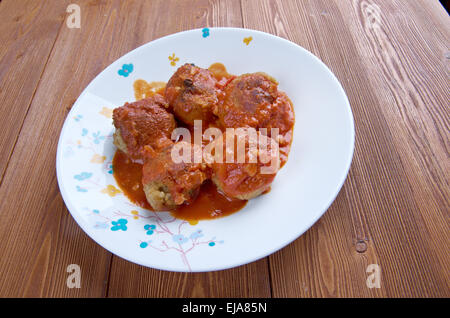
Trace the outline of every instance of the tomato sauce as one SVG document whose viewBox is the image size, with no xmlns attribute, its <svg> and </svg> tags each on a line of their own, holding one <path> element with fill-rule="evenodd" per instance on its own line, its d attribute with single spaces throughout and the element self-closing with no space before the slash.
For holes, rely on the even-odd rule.
<svg viewBox="0 0 450 318">
<path fill-rule="evenodd" d="M 123 192 L 129 199 L 130 201 L 139 206 L 146 209 L 153 210 L 150 205 L 147 201 L 145 194 L 143 190 L 142 179 L 142 164 L 132 162 L 124 152 L 117 150 L 114 156 L 112 164 L 113 166 L 113 174 L 115 178 L 118 185 Z"/>
<path fill-rule="evenodd" d="M 246 205 L 247 201 L 229 198 L 218 191 L 216 186 L 212 181 L 208 180 L 201 186 L 199 194 L 195 200 L 191 203 L 182 205 L 170 213 L 177 218 L 187 220 L 187 221 L 198 220 L 212 219 L 229 215 L 240 210 Z"/>
<path fill-rule="evenodd" d="M 136 101 L 141 99 L 150 97 L 156 94 L 159 94 L 163 95 L 166 84 L 165 82 L 153 82 L 147 83 L 145 80 L 139 79 L 134 82 L 133 87 Z"/>
<path fill-rule="evenodd" d="M 231 214 L 240 210 L 246 205 L 247 201 L 229 198 L 220 193 L 215 185 L 211 181 L 207 181 L 201 186 L 199 194 L 195 200 L 189 204 L 185 204 L 170 212 L 174 217 L 190 221 L 195 221 L 209 219 L 213 219 Z M 113 159 L 113 174 L 119 187 L 131 202 L 145 209 L 152 210 L 146 198 L 142 185 L 142 165 L 131 161 L 122 151 L 117 150 Z"/>
</svg>

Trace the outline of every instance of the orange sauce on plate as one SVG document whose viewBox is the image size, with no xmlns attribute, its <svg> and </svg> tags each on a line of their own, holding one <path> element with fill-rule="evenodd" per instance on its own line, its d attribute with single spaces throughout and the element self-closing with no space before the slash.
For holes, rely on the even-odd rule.
<svg viewBox="0 0 450 318">
<path fill-rule="evenodd" d="M 133 83 L 133 87 L 135 96 L 135 99 L 138 100 L 150 97 L 156 94 L 159 94 L 164 95 L 164 92 L 166 84 L 165 82 L 151 82 L 149 83 L 142 79 L 138 79 Z"/>
<path fill-rule="evenodd" d="M 174 217 L 190 221 L 195 221 L 209 219 L 213 219 L 231 214 L 240 210 L 246 205 L 247 201 L 229 198 L 220 193 L 215 185 L 211 181 L 207 181 L 202 185 L 198 195 L 194 201 L 188 204 L 184 204 L 170 212 Z M 131 202 L 145 209 L 153 210 L 146 199 L 142 184 L 142 165 L 131 161 L 122 151 L 117 150 L 113 159 L 113 174 L 119 187 Z"/>
<path fill-rule="evenodd" d="M 189 221 L 198 220 L 212 219 L 229 215 L 240 210 L 246 205 L 247 201 L 229 198 L 220 193 L 215 185 L 212 181 L 208 180 L 201 186 L 199 194 L 193 202 L 189 204 L 183 204 L 171 212 L 172 215 L 177 218 Z"/>
<path fill-rule="evenodd" d="M 112 162 L 113 168 L 113 175 L 118 185 L 123 192 L 130 201 L 138 206 L 146 209 L 153 210 L 150 205 L 147 201 L 145 194 L 143 190 L 142 179 L 142 164 L 132 162 L 124 152 L 117 150 L 115 154 Z"/>
</svg>

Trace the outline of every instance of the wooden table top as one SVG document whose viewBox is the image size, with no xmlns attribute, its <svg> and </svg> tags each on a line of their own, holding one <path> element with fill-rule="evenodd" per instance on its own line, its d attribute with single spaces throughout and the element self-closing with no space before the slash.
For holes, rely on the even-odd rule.
<svg viewBox="0 0 450 318">
<path fill-rule="evenodd" d="M 67 1 L 3 0 L 0 7 L 0 297 L 293 297 L 450 297 L 449 166 L 450 18 L 437 0 L 296 0 L 239 0 Z M 57 185 L 55 161 L 59 133 L 69 110 L 87 84 L 109 64 L 132 49 L 160 37 L 184 30 L 216 26 L 242 27 L 264 31 L 293 41 L 319 57 L 337 76 L 348 95 L 355 120 L 356 138 L 355 153 L 348 177 L 336 200 L 321 219 L 301 237 L 273 255 L 247 265 L 223 271 L 206 273 L 174 273 L 141 267 L 113 255 L 90 239 L 75 222 L 64 204 Z M 66 8 L 72 1 L 81 7 L 81 28 L 68 28 Z M 81 288 L 67 288 L 68 264 L 79 264 L 81 269 Z M 366 282 L 370 274 L 366 271 L 369 264 L 378 264 L 381 271 L 380 288 L 368 288 Z"/>
</svg>

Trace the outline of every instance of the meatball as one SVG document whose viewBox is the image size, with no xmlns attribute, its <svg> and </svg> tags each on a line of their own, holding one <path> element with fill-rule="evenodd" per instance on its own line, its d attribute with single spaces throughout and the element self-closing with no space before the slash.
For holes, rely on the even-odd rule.
<svg viewBox="0 0 450 318">
<path fill-rule="evenodd" d="M 215 160 L 209 164 L 212 170 L 212 179 L 220 191 L 229 197 L 243 200 L 247 200 L 256 197 L 269 190 L 279 168 L 280 162 L 276 141 L 254 130 L 253 140 L 247 132 L 240 137 L 235 134 L 230 135 L 229 131 L 213 141 L 212 148 L 216 149 L 214 152 Z M 223 149 L 222 155 L 222 162 L 218 162 L 217 151 L 218 148 L 213 148 L 217 145 Z M 245 147 L 239 156 L 239 145 L 242 141 Z M 229 162 L 226 155 L 229 155 L 233 162 Z M 228 138 L 232 142 L 227 142 Z"/>
<path fill-rule="evenodd" d="M 148 146 L 144 147 L 143 156 L 144 156 L 143 175 L 142 179 L 143 187 L 147 200 L 154 210 L 159 211 L 175 209 L 178 205 L 190 202 L 198 195 L 201 184 L 208 178 L 208 175 L 205 164 L 197 163 L 175 163 L 171 155 L 173 147 L 182 143 L 189 144 L 182 141 L 170 146 L 160 152 L 156 152 Z"/>
<path fill-rule="evenodd" d="M 214 108 L 214 113 L 218 116 L 220 125 L 224 128 L 252 127 L 257 129 L 262 128 L 267 128 L 267 135 L 276 138 L 279 143 L 283 164 L 287 159 L 292 137 L 292 132 L 294 124 L 294 113 L 292 103 L 285 93 L 278 91 L 278 84 L 275 79 L 264 73 L 260 72 L 258 73 L 244 74 L 235 78 L 225 87 L 224 92 L 225 96 L 222 103 Z M 271 132 L 271 128 L 278 128 L 278 136 L 272 136 Z"/>
<path fill-rule="evenodd" d="M 203 124 L 209 123 L 213 118 L 212 109 L 218 102 L 217 89 L 216 87 L 217 81 L 209 70 L 197 67 L 192 64 L 183 64 L 168 81 L 165 91 L 165 96 L 176 117 L 184 123 L 192 126 L 195 120 L 203 120 Z"/>
<path fill-rule="evenodd" d="M 161 95 L 155 95 L 149 98 L 140 100 L 133 103 L 126 103 L 121 107 L 114 109 L 113 114 L 113 122 L 116 129 L 114 136 L 114 143 L 118 148 L 129 156 L 133 161 L 142 163 L 143 161 L 141 152 L 144 146 L 148 145 L 157 150 L 164 148 L 171 144 L 171 134 L 176 126 L 174 116 L 167 111 L 168 104 Z"/>
</svg>

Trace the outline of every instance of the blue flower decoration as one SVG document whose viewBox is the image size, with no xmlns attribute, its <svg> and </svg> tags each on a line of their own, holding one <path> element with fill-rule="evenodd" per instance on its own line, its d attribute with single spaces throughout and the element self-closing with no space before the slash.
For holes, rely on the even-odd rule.
<svg viewBox="0 0 450 318">
<path fill-rule="evenodd" d="M 118 74 L 125 77 L 129 77 L 128 76 L 133 70 L 133 64 L 124 64 L 122 67 L 122 69 L 118 70 Z"/>
<path fill-rule="evenodd" d="M 155 232 L 153 230 L 157 229 L 156 228 L 156 226 L 152 224 L 150 225 L 148 224 L 144 226 L 144 229 L 148 231 L 146 233 L 147 235 L 151 235 Z"/>
<path fill-rule="evenodd" d="M 211 247 L 215 246 L 215 242 L 210 242 L 207 244 Z"/>
<path fill-rule="evenodd" d="M 203 35 L 201 35 L 205 38 L 209 36 L 210 35 L 209 30 L 209 28 L 204 28 L 202 29 Z"/>
<path fill-rule="evenodd" d="M 108 166 L 108 172 L 109 174 L 113 174 L 113 166 L 114 165 L 110 164 Z"/>
<path fill-rule="evenodd" d="M 148 243 L 144 242 L 143 241 L 140 245 L 141 248 L 146 248 L 148 245 Z"/>
<path fill-rule="evenodd" d="M 79 122 L 82 118 L 84 116 L 80 115 L 78 115 L 74 117 L 75 121 Z"/>
<path fill-rule="evenodd" d="M 146 248 L 151 241 L 146 241 L 148 242 L 141 242 L 139 246 L 142 248 Z"/>
<path fill-rule="evenodd" d="M 101 140 L 104 140 L 105 138 L 105 136 L 102 136 L 100 135 L 100 131 L 96 132 L 98 133 L 93 133 L 92 136 L 94 137 L 94 141 L 92 141 L 96 144 L 99 144 Z"/>
<path fill-rule="evenodd" d="M 204 236 L 202 232 L 202 230 L 198 229 L 200 230 L 198 230 L 194 232 L 190 235 L 190 239 L 196 239 Z"/>
<path fill-rule="evenodd" d="M 88 134 L 88 130 L 85 128 L 83 128 L 82 131 L 81 136 L 86 136 Z"/>
<path fill-rule="evenodd" d="M 83 188 L 81 188 L 81 187 L 77 185 L 76 188 L 78 192 L 87 192 L 87 189 Z"/>
<path fill-rule="evenodd" d="M 125 219 L 118 219 L 117 221 L 113 221 L 111 222 L 113 226 L 111 228 L 112 231 L 116 231 L 121 230 L 125 231 L 127 230 L 127 226 L 125 225 L 129 222 Z"/>
<path fill-rule="evenodd" d="M 174 242 L 181 244 L 183 244 L 187 242 L 188 240 L 189 239 L 184 236 L 185 235 L 179 234 L 180 235 L 175 235 L 172 237 Z"/>
<path fill-rule="evenodd" d="M 92 173 L 87 172 L 83 172 L 79 174 L 74 176 L 74 178 L 80 181 L 90 178 L 92 175 Z"/>
</svg>

